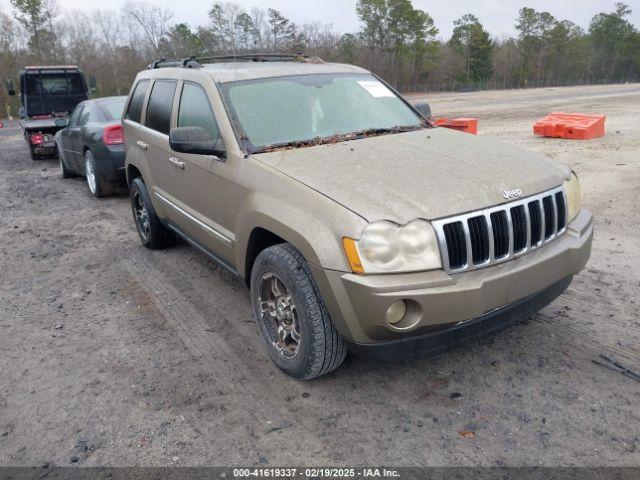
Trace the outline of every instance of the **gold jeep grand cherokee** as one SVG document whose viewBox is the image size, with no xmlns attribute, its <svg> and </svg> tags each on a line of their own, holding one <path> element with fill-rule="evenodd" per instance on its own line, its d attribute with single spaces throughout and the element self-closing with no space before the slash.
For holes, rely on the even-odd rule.
<svg viewBox="0 0 640 480">
<path fill-rule="evenodd" d="M 563 292 L 589 259 L 593 229 L 591 213 L 581 207 L 578 179 L 567 166 L 493 139 L 432 127 L 424 105 L 414 108 L 378 77 L 361 68 L 297 56 L 250 55 L 155 63 L 138 75 L 130 93 L 123 121 L 126 146 L 126 166 L 134 219 L 142 243 L 150 249 L 166 248 L 179 236 L 217 260 L 248 283 L 255 318 L 272 360 L 286 373 L 300 379 L 312 379 L 338 368 L 349 349 L 382 358 L 410 359 L 466 342 L 500 329 L 542 308 Z"/>
</svg>

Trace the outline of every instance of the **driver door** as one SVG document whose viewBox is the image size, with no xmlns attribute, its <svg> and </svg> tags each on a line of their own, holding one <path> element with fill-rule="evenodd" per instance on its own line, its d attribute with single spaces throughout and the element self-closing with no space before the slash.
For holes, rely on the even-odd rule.
<svg viewBox="0 0 640 480">
<path fill-rule="evenodd" d="M 172 152 L 173 164 L 173 180 L 180 194 L 180 199 L 183 203 L 183 220 L 181 224 L 188 236 L 223 260 L 229 262 L 233 260 L 232 246 L 234 238 L 228 204 L 231 176 L 231 170 L 224 157 L 224 145 L 219 128 L 205 89 L 200 84 L 184 81 L 181 88 L 176 119 L 177 127 L 191 127 L 196 126 L 204 128 L 216 142 L 217 150 L 221 150 L 221 157 Z"/>
</svg>

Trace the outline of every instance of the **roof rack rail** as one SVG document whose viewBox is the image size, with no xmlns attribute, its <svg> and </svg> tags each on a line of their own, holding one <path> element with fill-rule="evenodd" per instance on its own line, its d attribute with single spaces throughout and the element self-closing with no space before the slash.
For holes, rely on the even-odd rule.
<svg viewBox="0 0 640 480">
<path fill-rule="evenodd" d="M 157 60 L 151 63 L 148 67 L 148 69 L 169 68 L 201 68 L 202 66 L 198 61 L 195 56 L 191 56 L 180 60 L 169 60 L 163 59 Z"/>
<path fill-rule="evenodd" d="M 306 62 L 309 58 L 306 54 L 302 53 L 289 54 L 269 53 L 249 53 L 245 54 L 237 54 L 213 56 L 198 58 L 200 62 L 236 61 L 255 62 L 272 62 L 281 61 L 302 62 Z"/>
<path fill-rule="evenodd" d="M 290 62 L 313 63 L 324 63 L 319 57 L 310 57 L 303 53 L 289 54 L 267 53 L 251 53 L 249 54 L 239 54 L 202 57 L 191 56 L 181 60 L 170 60 L 162 59 L 155 61 L 148 66 L 148 69 L 167 68 L 201 68 L 203 64 L 221 62 Z"/>
</svg>

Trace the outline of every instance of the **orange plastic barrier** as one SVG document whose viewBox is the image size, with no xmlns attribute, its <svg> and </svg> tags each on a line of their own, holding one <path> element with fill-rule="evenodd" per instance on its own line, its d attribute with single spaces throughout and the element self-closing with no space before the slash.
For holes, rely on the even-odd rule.
<svg viewBox="0 0 640 480">
<path fill-rule="evenodd" d="M 605 115 L 570 114 L 558 112 L 553 112 L 542 119 L 534 123 L 533 128 L 534 134 L 549 137 L 572 139 L 590 139 L 604 136 Z"/>
<path fill-rule="evenodd" d="M 435 124 L 442 127 L 449 128 L 473 134 L 477 134 L 478 118 L 470 118 L 462 117 L 460 118 L 441 118 L 435 119 Z"/>
</svg>

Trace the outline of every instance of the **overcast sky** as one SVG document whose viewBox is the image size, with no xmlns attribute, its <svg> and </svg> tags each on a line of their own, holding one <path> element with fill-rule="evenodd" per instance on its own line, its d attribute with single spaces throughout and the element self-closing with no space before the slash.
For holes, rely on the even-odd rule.
<svg viewBox="0 0 640 480">
<path fill-rule="evenodd" d="M 451 33 L 453 20 L 467 13 L 472 13 L 477 16 L 493 36 L 515 35 L 514 25 L 518 10 L 524 6 L 549 12 L 558 18 L 571 20 L 585 28 L 594 14 L 604 11 L 612 11 L 614 7 L 614 0 L 528 0 L 524 1 L 502 0 L 437 0 L 413 0 L 414 6 L 428 12 L 433 18 L 442 38 L 448 38 Z M 270 7 L 277 9 L 297 23 L 303 23 L 317 21 L 330 24 L 339 32 L 353 32 L 359 30 L 359 23 L 355 11 L 356 0 L 236 0 L 237 3 L 248 9 L 254 6 L 264 8 Z M 206 23 L 208 10 L 213 1 L 193 0 L 154 0 L 155 4 L 172 10 L 176 21 L 188 23 L 193 26 Z M 107 2 L 103 0 L 57 0 L 62 9 L 92 10 L 97 8 L 108 9 L 119 9 L 127 0 L 111 0 Z M 631 18 L 635 26 L 640 26 L 640 0 L 627 0 L 626 2 L 634 11 Z M 0 0 L 2 11 L 9 12 L 10 8 L 9 0 Z"/>
</svg>

